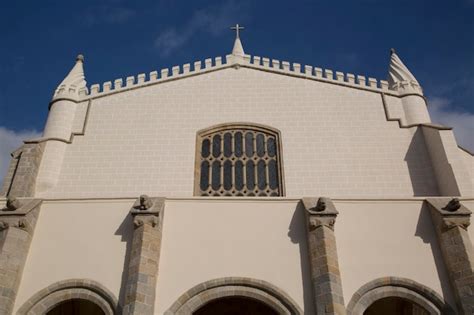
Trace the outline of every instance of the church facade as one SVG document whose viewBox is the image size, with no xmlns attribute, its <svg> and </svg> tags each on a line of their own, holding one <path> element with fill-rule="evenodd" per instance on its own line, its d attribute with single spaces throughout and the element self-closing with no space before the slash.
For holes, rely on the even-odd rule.
<svg viewBox="0 0 474 315">
<path fill-rule="evenodd" d="M 421 86 L 396 53 L 391 52 L 387 81 L 245 54 L 238 35 L 230 55 L 196 62 L 86 87 L 82 55 L 54 93 L 42 138 L 28 139 L 13 154 L 0 199 L 0 314 L 262 314 L 474 314 L 474 275 L 473 228 L 469 226 L 473 200 L 474 155 L 458 146 L 450 128 L 431 123 Z"/>
</svg>

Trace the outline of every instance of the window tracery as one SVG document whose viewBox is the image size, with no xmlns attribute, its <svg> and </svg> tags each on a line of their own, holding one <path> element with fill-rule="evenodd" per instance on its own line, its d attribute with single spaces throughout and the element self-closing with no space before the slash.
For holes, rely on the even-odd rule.
<svg viewBox="0 0 474 315">
<path fill-rule="evenodd" d="M 282 177 L 281 156 L 281 145 L 278 131 L 262 125 L 246 124 L 225 124 L 198 132 L 197 147 L 195 194 L 203 196 L 284 196 Z"/>
</svg>

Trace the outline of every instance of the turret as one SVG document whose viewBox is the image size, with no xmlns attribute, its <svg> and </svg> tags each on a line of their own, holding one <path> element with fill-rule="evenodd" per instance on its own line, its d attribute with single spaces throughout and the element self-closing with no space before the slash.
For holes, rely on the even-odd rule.
<svg viewBox="0 0 474 315">
<path fill-rule="evenodd" d="M 388 78 L 389 89 L 397 91 L 401 97 L 407 125 L 411 125 L 431 122 L 421 87 L 417 80 L 397 55 L 394 49 L 391 49 L 391 53 Z"/>
<path fill-rule="evenodd" d="M 84 58 L 82 55 L 78 55 L 75 64 L 69 73 L 58 86 L 55 91 L 51 102 L 50 103 L 50 110 L 43 135 L 46 138 L 57 138 L 68 141 L 70 138 L 74 116 L 75 114 L 76 104 L 79 99 L 80 95 L 87 93 L 86 83 L 83 68 Z"/>
<path fill-rule="evenodd" d="M 45 144 L 43 156 L 37 180 L 36 189 L 37 193 L 42 193 L 55 186 L 58 180 L 66 148 L 71 138 L 76 108 L 81 96 L 87 94 L 86 84 L 83 67 L 84 59 L 83 55 L 78 55 L 75 64 L 69 73 L 58 86 L 55 91 L 49 106 L 50 110 L 44 131 L 42 140 Z"/>
</svg>

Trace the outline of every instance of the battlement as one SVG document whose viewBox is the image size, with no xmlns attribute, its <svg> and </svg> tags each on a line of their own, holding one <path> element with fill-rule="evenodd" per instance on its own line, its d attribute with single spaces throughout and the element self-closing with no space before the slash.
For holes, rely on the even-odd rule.
<svg viewBox="0 0 474 315">
<path fill-rule="evenodd" d="M 208 58 L 203 61 L 198 61 L 174 66 L 170 69 L 166 68 L 159 71 L 153 71 L 148 74 L 142 73 L 135 76 L 128 76 L 126 79 L 120 78 L 100 84 L 93 84 L 90 88 L 90 93 L 86 88 L 82 88 L 79 92 L 81 99 L 93 98 L 146 86 L 213 71 L 220 69 L 232 67 L 245 67 L 308 79 L 361 89 L 379 92 L 383 92 L 387 94 L 398 95 L 398 91 L 394 89 L 389 89 L 389 85 L 387 81 L 359 75 L 315 67 L 298 63 L 291 63 L 287 61 L 282 61 L 265 57 L 247 55 L 237 58 L 233 55 L 228 55 L 225 57 Z M 58 96 L 64 90 L 58 88 Z"/>
<path fill-rule="evenodd" d="M 265 57 L 254 56 L 250 58 L 250 65 L 256 68 L 265 69 L 283 74 L 287 74 L 299 77 L 337 84 L 347 86 L 365 89 L 369 90 L 382 91 L 386 93 L 390 93 L 397 94 L 395 90 L 389 90 L 388 82 L 384 80 L 378 80 L 374 78 L 367 78 L 362 75 L 356 75 L 349 73 L 345 73 L 328 69 L 323 69 L 318 67 L 314 67 L 310 65 L 302 65 L 299 63 L 291 63 L 287 61 L 282 61 Z"/>
</svg>

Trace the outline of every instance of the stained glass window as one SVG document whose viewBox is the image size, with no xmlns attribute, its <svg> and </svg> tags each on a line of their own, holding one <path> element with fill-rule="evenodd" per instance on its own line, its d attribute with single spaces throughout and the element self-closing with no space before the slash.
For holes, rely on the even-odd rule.
<svg viewBox="0 0 474 315">
<path fill-rule="evenodd" d="M 198 154 L 196 162 L 197 177 L 196 182 L 196 195 L 205 196 L 284 196 L 282 174 L 279 132 L 271 128 L 259 125 L 235 124 L 227 124 L 204 130 L 198 133 Z"/>
</svg>

